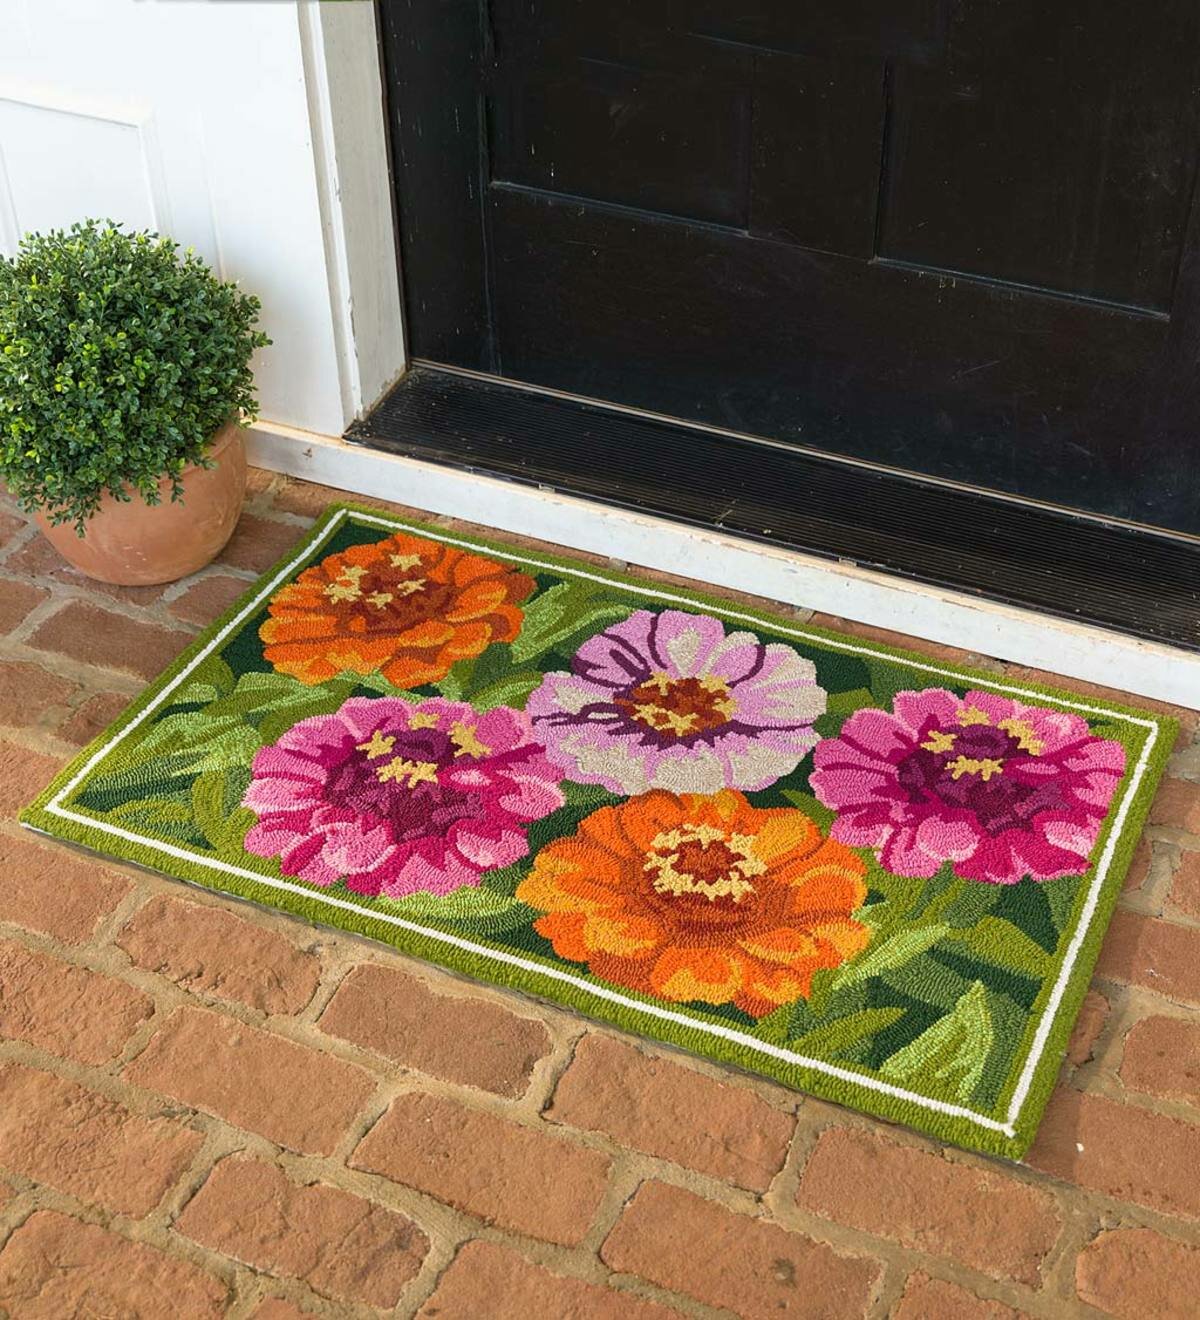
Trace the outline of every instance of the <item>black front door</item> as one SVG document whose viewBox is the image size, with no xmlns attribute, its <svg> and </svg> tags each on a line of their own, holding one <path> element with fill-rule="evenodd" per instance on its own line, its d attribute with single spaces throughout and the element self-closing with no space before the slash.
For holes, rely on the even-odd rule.
<svg viewBox="0 0 1200 1320">
<path fill-rule="evenodd" d="M 651 0 L 382 0 L 410 349 L 415 357 L 1065 506 L 1200 534 L 1200 218 L 1192 204 L 1200 121 L 1200 6 L 1193 0 Z"/>
</svg>

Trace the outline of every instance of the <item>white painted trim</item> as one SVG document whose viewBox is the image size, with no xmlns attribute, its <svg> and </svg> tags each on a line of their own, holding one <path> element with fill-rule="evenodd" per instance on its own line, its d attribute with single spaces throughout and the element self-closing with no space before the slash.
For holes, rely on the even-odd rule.
<svg viewBox="0 0 1200 1320">
<path fill-rule="evenodd" d="M 304 886 L 213 858 L 81 813 L 63 805 L 65 799 L 114 747 L 151 715 L 224 640 L 258 610 L 269 595 L 348 518 L 393 530 L 411 525 L 393 514 L 348 513 L 341 509 L 314 543 L 306 542 L 289 562 L 277 571 L 128 724 L 90 755 L 45 806 L 49 813 L 172 856 L 343 909 L 368 913 L 374 918 L 477 955 L 566 983 L 606 1001 L 736 1043 L 802 1068 L 814 1070 L 945 1115 L 964 1118 L 978 1126 L 1012 1137 L 1077 957 L 1085 939 L 1130 808 L 1150 759 L 1160 729 L 1153 721 L 1115 711 L 1087 700 L 1062 700 L 1063 706 L 1145 728 L 1149 732 L 1116 812 L 1104 850 L 1096 865 L 1088 895 L 1008 1108 L 1005 1122 L 895 1085 L 879 1078 L 797 1053 L 729 1027 L 700 1020 L 626 995 L 571 972 L 502 951 Z M 587 569 L 562 568 L 530 555 L 516 553 L 504 556 L 511 561 L 633 591 L 656 600 L 691 605 L 653 582 L 636 588 Z M 856 654 L 876 654 L 870 644 L 848 639 L 834 641 L 782 623 L 774 626 L 776 632 Z M 978 683 L 1014 696 L 1037 700 L 1040 694 L 999 678 Z M 928 662 L 913 662 L 912 667 L 945 678 L 962 677 L 954 668 Z M 451 533 L 421 529 L 422 536 L 466 549 L 476 548 Z M 732 608 L 720 611 L 725 618 L 755 624 L 759 621 Z"/>
<path fill-rule="evenodd" d="M 818 611 L 1183 706 L 1200 707 L 1200 655 L 1160 644 L 844 564 L 754 543 L 713 530 L 703 530 L 461 470 L 348 445 L 339 439 L 260 421 L 248 435 L 250 460 L 255 465 L 354 493 L 368 494 L 429 512 L 448 515 L 578 549 Z"/>
<path fill-rule="evenodd" d="M 406 365 L 396 241 L 391 199 L 374 3 L 364 0 L 325 2 L 299 0 L 297 11 L 316 180 L 324 240 L 343 409 L 347 423 L 373 405 L 402 373 Z"/>
</svg>

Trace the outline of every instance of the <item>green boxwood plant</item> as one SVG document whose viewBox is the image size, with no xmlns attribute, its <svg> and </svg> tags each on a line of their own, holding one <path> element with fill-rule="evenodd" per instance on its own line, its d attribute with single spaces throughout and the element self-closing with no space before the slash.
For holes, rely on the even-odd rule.
<svg viewBox="0 0 1200 1320">
<path fill-rule="evenodd" d="M 254 327 L 262 304 L 232 283 L 220 281 L 199 257 L 167 238 L 146 232 L 126 232 L 111 221 L 87 220 L 62 231 L 26 235 L 13 259 L 0 258 L 0 474 L 24 509 L 41 511 L 54 523 L 72 521 L 81 535 L 104 490 L 125 501 L 135 492 L 149 504 L 158 502 L 160 480 L 170 478 L 173 500 L 182 498 L 180 474 L 190 464 L 208 465 L 204 450 L 212 435 L 233 415 L 252 421 L 257 407 L 250 361 L 253 351 L 271 341 Z"/>
</svg>

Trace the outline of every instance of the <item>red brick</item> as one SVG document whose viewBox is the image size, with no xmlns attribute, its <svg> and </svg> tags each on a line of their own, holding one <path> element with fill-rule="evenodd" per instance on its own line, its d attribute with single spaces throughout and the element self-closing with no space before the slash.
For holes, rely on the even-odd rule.
<svg viewBox="0 0 1200 1320">
<path fill-rule="evenodd" d="M 550 1037 L 540 1021 L 523 1018 L 489 1001 L 448 996 L 434 992 L 416 977 L 392 968 L 368 963 L 354 968 L 343 980 L 320 1020 L 322 1030 L 425 1073 L 507 1096 L 524 1094 L 533 1066 L 549 1049 Z"/>
<path fill-rule="evenodd" d="M 82 746 L 90 742 L 109 726 L 130 703 L 130 697 L 112 693 L 98 693 L 81 703 L 63 722 L 59 732 L 62 737 L 75 745 Z"/>
<path fill-rule="evenodd" d="M 138 1026 L 150 1016 L 154 1008 L 149 998 L 128 984 L 8 941 L 0 941 L 0 1035 L 88 1064 L 102 1064 L 116 1057 Z"/>
<path fill-rule="evenodd" d="M 1114 916 L 1104 941 L 1097 967 L 1097 974 L 1142 987 L 1183 1003 L 1200 1004 L 1200 929 L 1187 927 L 1145 915 L 1118 910 Z"/>
<path fill-rule="evenodd" d="M 465 1243 L 440 1279 L 436 1290 L 418 1313 L 418 1320 L 558 1320 L 668 1320 L 682 1313 L 629 1294 L 560 1275 L 534 1264 L 504 1246 L 478 1240 Z"/>
<path fill-rule="evenodd" d="M 726 1307 L 744 1320 L 770 1320 L 782 1316 L 811 1320 L 846 1320 L 864 1314 L 871 1301 L 881 1270 L 878 1261 L 843 1256 L 824 1244 L 759 1219 L 739 1215 L 682 1189 L 651 1181 L 640 1188 L 601 1248 L 601 1258 L 614 1270 L 635 1275 L 715 1307 Z"/>
<path fill-rule="evenodd" d="M 1200 1294 L 1200 1249 L 1171 1240 L 1147 1228 L 1131 1228 L 1102 1233 L 1084 1249 L 1076 1261 L 1076 1288 L 1081 1301 L 1119 1320 L 1189 1320 L 1197 1314 L 1197 1298 Z"/>
<path fill-rule="evenodd" d="M 116 939 L 137 965 L 167 977 L 187 990 L 241 1003 L 267 1013 L 296 1013 L 309 1002 L 319 982 L 320 966 L 317 958 L 296 948 L 284 935 L 226 911 L 159 894 L 140 908 Z"/>
<path fill-rule="evenodd" d="M 1152 805 L 1149 818 L 1151 823 L 1177 828 L 1192 834 L 1200 834 L 1200 783 L 1169 777 L 1162 782 Z"/>
<path fill-rule="evenodd" d="M 350 1164 L 420 1190 L 484 1221 L 562 1245 L 574 1245 L 584 1237 L 594 1218 L 608 1178 L 608 1158 L 550 1135 L 428 1094 L 410 1093 L 399 1096 L 354 1151 Z"/>
<path fill-rule="evenodd" d="M 1134 892 L 1142 887 L 1148 877 L 1153 854 L 1151 841 L 1143 834 L 1138 840 L 1130 864 L 1123 881 L 1124 892 Z"/>
<path fill-rule="evenodd" d="M 272 497 L 273 507 L 280 511 L 305 517 L 317 517 L 332 503 L 348 501 L 380 507 L 387 507 L 384 501 L 319 484 L 300 481 L 286 477 Z"/>
<path fill-rule="evenodd" d="M 1127 1087 L 1161 1097 L 1184 1100 L 1200 1106 L 1200 1023 L 1156 1016 L 1136 1022 L 1126 1038 L 1121 1077 Z"/>
<path fill-rule="evenodd" d="M 430 1244 L 425 1236 L 408 1218 L 344 1191 L 318 1182 L 302 1186 L 289 1180 L 280 1169 L 260 1161 L 236 1157 L 221 1161 L 175 1223 L 178 1231 L 205 1246 L 271 1274 L 300 1279 L 323 1297 L 385 1308 L 395 1306 L 406 1283 L 416 1275 Z"/>
<path fill-rule="evenodd" d="M 784 1162 L 795 1123 L 794 1117 L 772 1107 L 734 1079 L 718 1081 L 668 1061 L 649 1057 L 627 1044 L 602 1036 L 586 1036 L 578 1045 L 573 1059 L 560 1082 L 547 1116 L 550 1120 L 608 1134 L 615 1142 L 757 1191 L 765 1190 Z"/>
<path fill-rule="evenodd" d="M 49 593 L 44 589 L 25 583 L 16 582 L 8 579 L 0 579 L 0 633 L 9 633 L 38 605 L 48 598 Z"/>
<path fill-rule="evenodd" d="M 959 1285 L 930 1277 L 920 1271 L 910 1275 L 897 1308 L 891 1314 L 891 1320 L 1028 1320 L 1026 1314 L 994 1300 L 982 1299 Z"/>
<path fill-rule="evenodd" d="M 1060 1088 L 1051 1099 L 1037 1138 L 1026 1158 L 1030 1166 L 1085 1188 L 1169 1214 L 1200 1218 L 1200 1186 L 1194 1172 L 1200 1165 L 1200 1127 L 1116 1101 Z"/>
<path fill-rule="evenodd" d="M 201 1135 L 164 1118 L 144 1118 L 116 1102 L 63 1079 L 16 1064 L 0 1065 L 0 1164 L 27 1177 L 119 1213 L 137 1217 L 150 1213 L 191 1162 L 202 1142 Z"/>
<path fill-rule="evenodd" d="M 219 562 L 237 568 L 260 572 L 271 566 L 299 541 L 303 533 L 302 529 L 293 524 L 266 518 L 245 511 L 241 516 L 233 536 L 219 557 Z"/>
<path fill-rule="evenodd" d="M 128 673 L 148 681 L 166 667 L 188 643 L 186 634 L 110 611 L 82 601 L 71 601 L 38 626 L 29 641 L 31 647 L 64 655 L 79 662 Z"/>
<path fill-rule="evenodd" d="M 290 479 L 272 471 L 251 466 L 247 470 L 245 497 L 247 502 L 257 499 L 265 495 L 277 481 L 286 481 Z"/>
<path fill-rule="evenodd" d="M 263 1300 L 251 1315 L 250 1320 L 311 1320 L 312 1312 L 305 1311 L 286 1299 L 275 1297 L 271 1297 Z"/>
<path fill-rule="evenodd" d="M 28 526 L 28 519 L 14 507 L 6 504 L 5 508 L 0 509 L 0 549 L 7 548 L 14 538 Z"/>
<path fill-rule="evenodd" d="M 75 690 L 75 683 L 50 673 L 37 665 L 23 662 L 0 662 L 0 721 L 13 727 L 27 728 L 36 726 L 43 721 L 49 712 L 64 705 Z"/>
<path fill-rule="evenodd" d="M 1037 1283 L 1041 1263 L 1056 1240 L 1061 1226 L 1051 1196 L 1001 1172 L 952 1163 L 937 1155 L 902 1146 L 868 1132 L 839 1128 L 823 1132 L 805 1169 L 797 1198 L 802 1207 L 846 1225 L 896 1240 L 908 1248 L 951 1257 L 992 1276 Z"/>
<path fill-rule="evenodd" d="M 26 806 L 54 776 L 61 767 L 60 761 L 11 742 L 0 742 L 0 817 L 15 817 L 19 810 Z"/>
<path fill-rule="evenodd" d="M 65 1316 L 88 1320 L 160 1320 L 167 1316 L 186 1316 L 188 1320 L 216 1320 L 224 1314 L 227 1292 L 225 1285 L 195 1265 L 109 1231 L 51 1211 L 38 1211 L 12 1234 L 0 1255 L 0 1307 L 21 1320 L 64 1320 Z"/>
<path fill-rule="evenodd" d="M 207 625 L 224 613 L 239 597 L 249 590 L 251 584 L 244 579 L 223 575 L 215 575 L 200 579 L 167 607 L 171 614 L 185 622 L 203 626 Z"/>
<path fill-rule="evenodd" d="M 249 1320 L 311 1320 L 312 1312 L 305 1311 L 288 1300 L 277 1297 L 270 1297 L 264 1299 L 252 1313 Z"/>
<path fill-rule="evenodd" d="M 131 889 L 130 882 L 102 869 L 95 860 L 62 847 L 42 847 L 26 837 L 0 834 L 0 920 L 49 935 L 67 944 L 80 944 L 91 938 L 102 919 L 113 911 Z"/>
<path fill-rule="evenodd" d="M 1170 896 L 1171 904 L 1192 919 L 1200 920 L 1200 852 L 1187 851 L 1182 854 L 1179 865 L 1174 875 Z"/>
<path fill-rule="evenodd" d="M 148 605 L 157 600 L 165 589 L 163 585 L 124 587 L 90 578 L 66 562 L 43 536 L 34 537 L 8 559 L 5 566 L 9 570 L 86 590 L 90 594 L 99 594 L 134 605 Z"/>
<path fill-rule="evenodd" d="M 1086 994 L 1072 1032 L 1067 1051 L 1067 1057 L 1072 1064 L 1079 1066 L 1091 1059 L 1096 1042 L 1104 1028 L 1110 1007 L 1108 1000 L 1097 991 L 1089 989 Z"/>
<path fill-rule="evenodd" d="M 330 1154 L 372 1091 L 375 1082 L 363 1069 L 213 1013 L 191 1008 L 178 1009 L 137 1059 L 125 1069 L 126 1078 L 302 1153 Z"/>
</svg>

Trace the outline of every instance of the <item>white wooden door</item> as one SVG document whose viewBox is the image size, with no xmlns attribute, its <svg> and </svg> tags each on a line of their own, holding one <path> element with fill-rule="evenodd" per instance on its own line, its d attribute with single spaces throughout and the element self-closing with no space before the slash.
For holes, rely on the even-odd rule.
<svg viewBox="0 0 1200 1320">
<path fill-rule="evenodd" d="M 86 216 L 110 217 L 128 226 L 153 228 L 195 248 L 224 278 L 235 279 L 263 300 L 263 326 L 276 342 L 259 356 L 257 370 L 263 417 L 311 430 L 338 434 L 353 410 L 336 330 L 310 118 L 300 6 L 291 0 L 227 3 L 181 0 L 0 0 L 0 250 L 12 254 L 22 232 L 64 226 Z"/>
</svg>

